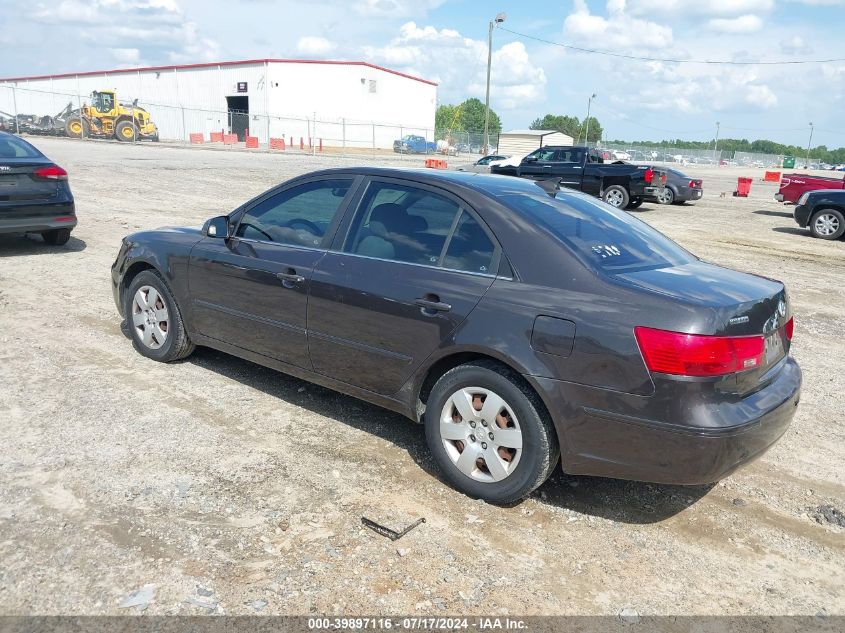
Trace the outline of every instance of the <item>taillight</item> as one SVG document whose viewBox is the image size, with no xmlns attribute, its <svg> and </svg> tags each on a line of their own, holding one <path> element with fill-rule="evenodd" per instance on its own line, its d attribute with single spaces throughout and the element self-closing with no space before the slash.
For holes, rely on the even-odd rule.
<svg viewBox="0 0 845 633">
<path fill-rule="evenodd" d="M 785 325 L 785 332 L 787 339 L 791 341 L 793 337 L 794 327 L 794 317 L 791 317 Z"/>
<path fill-rule="evenodd" d="M 650 168 L 645 170 L 644 177 L 645 181 L 647 184 L 651 184 L 653 180 L 654 176 L 654 171 Z"/>
<path fill-rule="evenodd" d="M 696 181 L 692 180 L 689 183 L 689 187 L 691 188 L 695 188 L 697 185 Z"/>
<path fill-rule="evenodd" d="M 756 368 L 762 364 L 764 355 L 765 341 L 763 336 L 726 337 L 688 334 L 642 327 L 635 327 L 635 335 L 647 367 L 650 371 L 667 374 L 702 377 L 719 376 Z"/>
<path fill-rule="evenodd" d="M 33 173 L 33 177 L 40 179 L 57 180 L 68 180 L 68 173 L 62 168 L 56 165 L 50 165 L 50 166 L 39 168 Z"/>
</svg>

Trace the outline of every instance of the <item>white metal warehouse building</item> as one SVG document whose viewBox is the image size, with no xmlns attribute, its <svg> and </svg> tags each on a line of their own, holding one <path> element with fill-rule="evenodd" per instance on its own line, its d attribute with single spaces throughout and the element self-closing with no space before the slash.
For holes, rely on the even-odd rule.
<svg viewBox="0 0 845 633">
<path fill-rule="evenodd" d="M 322 139 L 326 145 L 353 147 L 392 147 L 393 140 L 405 134 L 417 134 L 433 140 L 437 83 L 361 61 L 298 60 L 294 59 L 261 59 L 253 60 L 152 67 L 0 79 L 0 110 L 12 114 L 54 115 L 71 102 L 75 108 L 88 101 L 92 91 L 115 89 L 121 102 L 138 101 L 138 105 L 149 111 L 162 139 L 187 140 L 190 134 L 226 131 L 242 135 L 244 125 L 263 144 L 271 137 Z"/>
</svg>

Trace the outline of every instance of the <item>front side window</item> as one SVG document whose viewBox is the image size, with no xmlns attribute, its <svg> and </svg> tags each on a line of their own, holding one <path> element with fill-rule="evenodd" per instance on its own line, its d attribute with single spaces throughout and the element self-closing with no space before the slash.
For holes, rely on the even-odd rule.
<svg viewBox="0 0 845 633">
<path fill-rule="evenodd" d="M 399 184 L 374 182 L 368 188 L 359 208 L 359 214 L 350 231 L 350 235 L 345 248 L 346 252 L 389 260 L 436 266 L 439 262 L 446 241 L 460 208 L 456 202 L 446 197 L 426 190 Z"/>
<path fill-rule="evenodd" d="M 238 237 L 297 246 L 318 247 L 322 244 L 327 230 L 353 183 L 353 178 L 343 178 L 317 181 L 296 186 L 270 197 L 253 207 L 242 216 L 236 232 Z"/>
<path fill-rule="evenodd" d="M 529 155 L 529 157 L 537 161 L 546 162 L 551 162 L 556 160 L 557 150 L 548 149 L 544 148 L 544 149 L 537 150 Z"/>
</svg>

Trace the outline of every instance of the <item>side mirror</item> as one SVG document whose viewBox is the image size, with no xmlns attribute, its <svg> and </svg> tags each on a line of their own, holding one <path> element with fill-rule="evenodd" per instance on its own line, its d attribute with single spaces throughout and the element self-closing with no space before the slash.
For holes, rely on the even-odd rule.
<svg viewBox="0 0 845 633">
<path fill-rule="evenodd" d="M 537 156 L 528 156 L 523 159 L 523 163 L 528 163 L 537 162 L 538 158 Z"/>
<path fill-rule="evenodd" d="M 206 221 L 203 227 L 203 234 L 208 237 L 212 237 L 224 239 L 230 237 L 229 232 L 230 228 L 227 216 L 217 216 Z"/>
</svg>

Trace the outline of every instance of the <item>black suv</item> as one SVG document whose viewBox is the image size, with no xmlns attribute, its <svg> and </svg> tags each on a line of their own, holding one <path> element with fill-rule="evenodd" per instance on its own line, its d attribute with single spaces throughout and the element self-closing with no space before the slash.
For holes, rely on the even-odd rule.
<svg viewBox="0 0 845 633">
<path fill-rule="evenodd" d="M 809 227 L 811 234 L 815 237 L 828 240 L 835 240 L 841 238 L 845 232 L 845 190 L 817 190 L 806 192 L 799 198 L 793 213 L 796 223 L 802 227 Z"/>
</svg>

